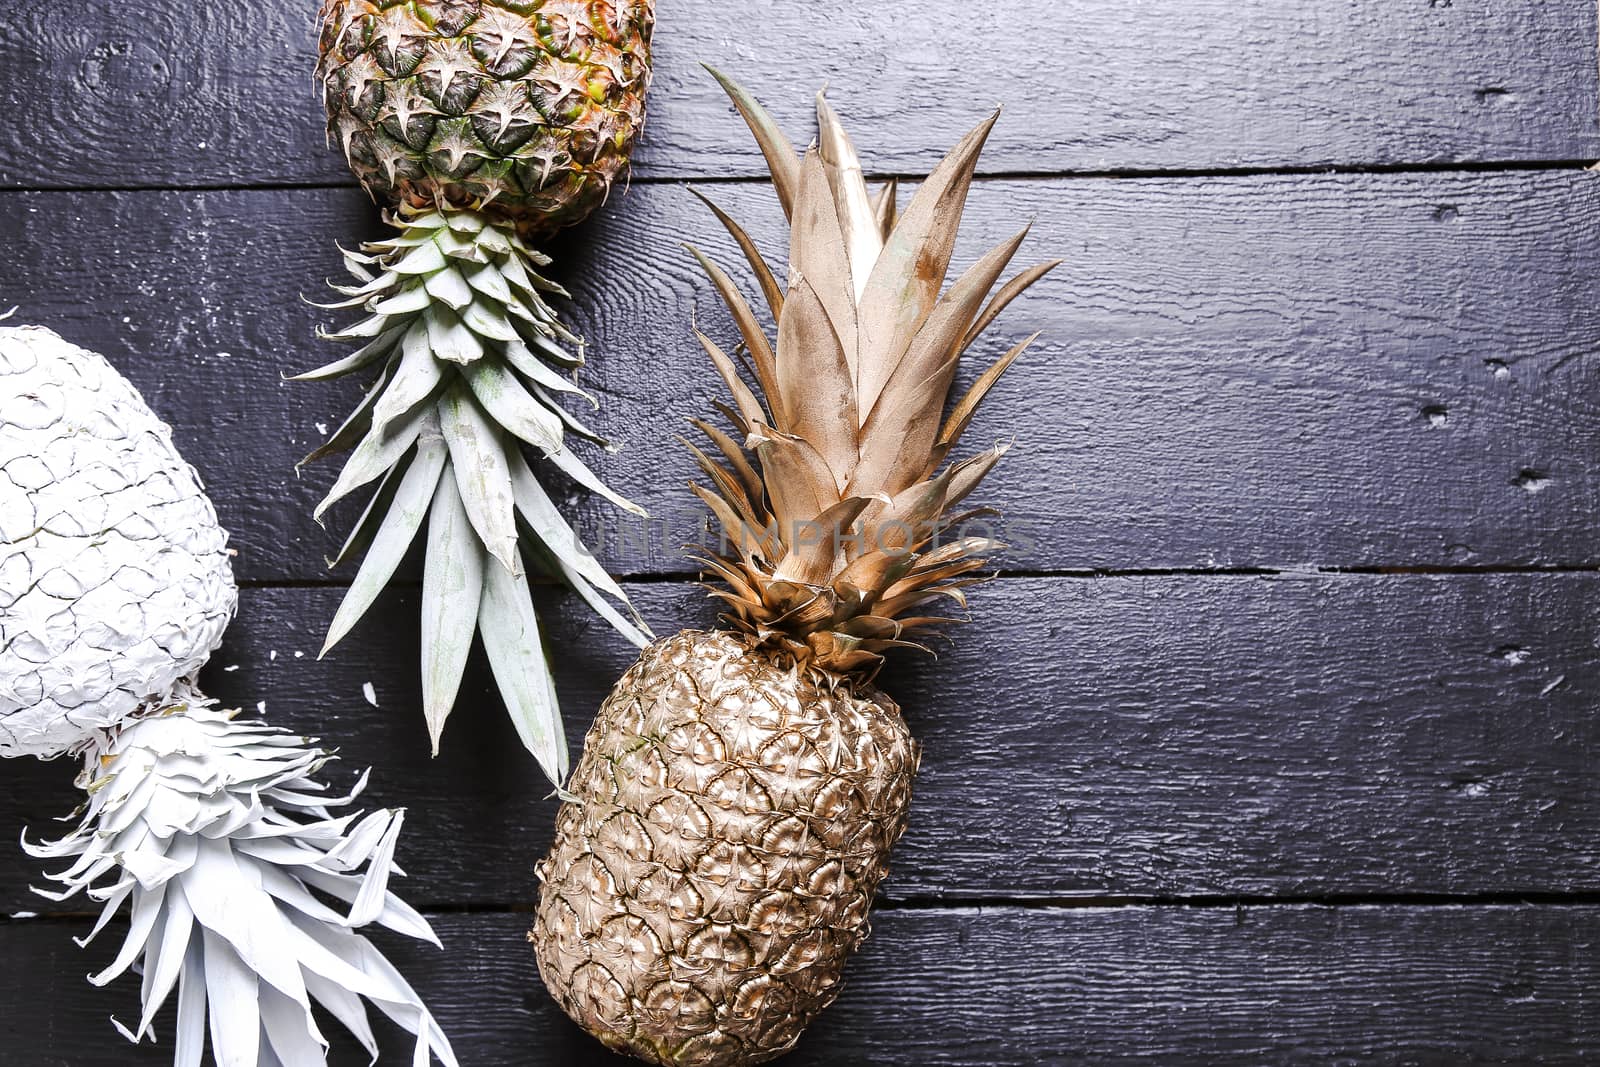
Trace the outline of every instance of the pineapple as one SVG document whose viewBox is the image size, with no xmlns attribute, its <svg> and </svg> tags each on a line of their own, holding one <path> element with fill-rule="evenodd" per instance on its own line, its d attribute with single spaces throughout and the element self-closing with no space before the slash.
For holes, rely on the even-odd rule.
<svg viewBox="0 0 1600 1067">
<path fill-rule="evenodd" d="M 583 345 L 546 300 L 567 293 L 541 272 L 550 264 L 537 242 L 593 212 L 623 175 L 643 122 L 653 15 L 652 0 L 324 0 L 319 55 L 330 136 L 397 232 L 344 257 L 358 284 L 334 287 L 346 298 L 328 307 L 362 309 L 359 323 L 327 337 L 361 343 L 354 354 L 297 378 L 317 380 L 366 371 L 377 377 L 352 415 L 310 459 L 354 449 L 316 516 L 361 487 L 379 485 L 335 563 L 367 552 L 351 589 L 329 629 L 324 654 L 360 619 L 392 576 L 425 520 L 428 530 L 422 628 L 424 714 L 435 754 L 477 630 L 514 725 L 548 776 L 559 785 L 567 773 L 567 750 L 525 570 L 531 565 L 566 583 L 623 635 L 641 647 L 650 636 L 619 586 L 599 567 L 538 481 L 523 452 L 526 444 L 566 478 L 639 516 L 644 511 L 608 489 L 571 449 L 568 435 L 611 447 L 562 403 L 572 396 L 598 404 L 569 377 L 583 362 Z"/>
<path fill-rule="evenodd" d="M 1001 445 L 946 465 L 980 401 L 1033 338 L 1003 354 L 940 421 L 960 357 L 1010 301 L 1056 264 L 1025 270 L 984 303 L 1027 231 L 991 250 L 940 296 L 972 173 L 994 118 L 967 135 L 899 213 L 893 183 L 872 196 L 851 143 L 824 98 L 818 97 L 820 142 L 798 158 L 767 112 L 740 88 L 718 75 L 759 141 L 791 228 L 786 292 L 738 224 L 716 211 L 747 256 L 777 327 L 776 346 L 726 272 L 695 251 L 741 331 L 757 387 L 746 384 L 726 350 L 704 335 L 699 338 L 731 393 L 734 435 L 697 419 L 715 454 L 694 450 L 711 488 L 695 487 L 722 527 L 722 546 L 702 559 L 728 608 L 726 632 L 687 631 L 651 644 L 611 692 L 597 715 L 558 818 L 555 841 L 537 870 L 542 888 L 532 933 L 542 978 L 566 1012 L 607 1045 L 659 1064 L 749 1064 L 780 1056 L 839 991 L 843 964 L 867 934 L 869 906 L 906 821 L 919 750 L 895 703 L 870 682 L 886 652 L 943 621 L 925 607 L 940 597 L 960 602 L 997 542 L 961 534 L 961 504 L 1006 451 Z"/>
<path fill-rule="evenodd" d="M 199 668 L 217 646 L 237 604 L 225 535 L 195 473 L 172 448 L 169 429 L 152 413 L 132 386 L 100 356 L 68 344 L 48 329 L 0 326 L 0 670 L 0 756 L 56 757 L 130 715 L 153 693 L 164 692 Z"/>
<path fill-rule="evenodd" d="M 450 1045 L 413 989 L 356 928 L 375 923 L 438 944 L 425 920 L 387 889 L 403 812 L 334 815 L 361 793 L 364 777 L 347 797 L 330 796 L 316 775 L 334 756 L 311 741 L 216 710 L 191 680 L 217 646 L 238 602 L 223 531 L 194 471 L 173 448 L 170 431 L 108 362 L 44 329 L 0 328 L 0 738 L 0 756 L 82 754 L 86 799 L 76 827 L 59 841 L 23 845 L 33 856 L 67 861 L 51 878 L 63 888 L 39 893 L 58 902 L 86 893 L 101 910 L 91 940 L 125 907 L 130 919 L 120 952 L 91 982 L 102 985 L 142 962 L 142 1014 L 134 1030 L 115 1024 L 130 1041 L 152 1035 L 155 1015 L 177 989 L 175 1065 L 198 1067 L 208 1036 L 219 1064 L 324 1065 L 328 1046 L 312 1010 L 319 1003 L 377 1055 L 361 997 L 417 1035 L 414 1062 L 455 1063 Z"/>
</svg>

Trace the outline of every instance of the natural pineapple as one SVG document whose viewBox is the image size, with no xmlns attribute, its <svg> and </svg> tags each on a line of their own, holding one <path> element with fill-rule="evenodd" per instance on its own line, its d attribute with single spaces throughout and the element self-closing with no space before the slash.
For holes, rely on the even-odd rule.
<svg viewBox="0 0 1600 1067">
<path fill-rule="evenodd" d="M 606 444 L 562 404 L 568 397 L 593 401 L 568 376 L 584 362 L 581 343 L 545 299 L 566 292 L 539 272 L 549 263 L 535 242 L 588 216 L 622 179 L 643 122 L 653 15 L 652 0 L 323 0 L 320 66 L 331 137 L 398 233 L 344 257 L 358 284 L 336 289 L 368 317 L 331 338 L 361 342 L 355 354 L 299 378 L 318 380 L 366 370 L 376 378 L 357 410 L 312 457 L 355 449 L 319 512 L 374 481 L 379 486 L 336 563 L 366 550 L 364 562 L 328 634 L 325 652 L 370 608 L 426 520 L 428 535 L 422 631 L 424 711 L 435 752 L 476 631 L 480 631 L 505 704 L 524 742 L 556 783 L 567 774 L 567 752 L 524 567 L 532 565 L 565 582 L 630 640 L 642 645 L 648 638 L 628 607 L 622 590 L 598 565 L 541 487 L 523 454 L 529 445 L 562 475 L 638 515 L 643 512 L 607 489 L 572 450 L 569 435 Z"/>
<path fill-rule="evenodd" d="M 973 170 L 993 118 L 965 137 L 899 214 L 892 185 L 872 197 L 850 140 L 819 96 L 820 143 L 799 160 L 768 114 L 739 88 L 723 81 L 763 148 L 791 229 L 786 292 L 740 228 L 718 212 L 748 257 L 778 329 L 775 347 L 729 276 L 696 252 L 739 325 L 757 385 L 751 389 L 721 346 L 699 337 L 733 396 L 734 435 L 698 421 L 717 455 L 695 452 L 712 488 L 695 487 L 721 524 L 724 546 L 703 559 L 729 608 L 727 632 L 686 631 L 650 645 L 602 704 L 573 777 L 550 853 L 538 868 L 542 889 L 532 933 L 542 977 L 565 1011 L 608 1045 L 660 1064 L 749 1064 L 779 1056 L 838 993 L 844 962 L 866 935 L 869 905 L 906 821 L 918 750 L 895 704 L 870 683 L 884 653 L 941 621 L 927 606 L 940 597 L 959 601 L 997 543 L 960 534 L 960 506 L 1005 451 L 999 446 L 946 465 L 979 402 L 1030 341 L 1004 354 L 941 420 L 960 356 L 1012 299 L 1055 264 L 1026 270 L 984 302 L 1024 237 L 1020 233 L 985 256 L 940 296 Z"/>
</svg>

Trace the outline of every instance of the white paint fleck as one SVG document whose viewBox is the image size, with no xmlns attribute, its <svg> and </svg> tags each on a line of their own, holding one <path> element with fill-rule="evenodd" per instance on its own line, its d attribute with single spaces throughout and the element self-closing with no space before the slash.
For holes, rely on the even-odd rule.
<svg viewBox="0 0 1600 1067">
<path fill-rule="evenodd" d="M 225 672 L 231 673 L 240 669 L 239 664 L 230 664 L 223 668 Z"/>
<path fill-rule="evenodd" d="M 30 919 L 38 917 L 38 913 L 31 911 L 21 911 L 10 914 L 12 919 Z"/>
<path fill-rule="evenodd" d="M 274 661 L 277 659 L 278 654 L 276 650 L 269 650 L 269 660 Z"/>
<path fill-rule="evenodd" d="M 297 650 L 294 653 L 294 658 L 299 659 L 304 657 L 304 652 Z"/>
<path fill-rule="evenodd" d="M 379 707 L 373 684 L 369 681 L 364 683 L 362 688 L 364 697 L 371 706 L 375 707 Z"/>
<path fill-rule="evenodd" d="M 256 705 L 258 713 L 265 715 L 267 708 L 266 701 L 261 701 Z"/>
<path fill-rule="evenodd" d="M 328 425 L 323 422 L 317 422 L 314 424 L 319 435 L 325 436 L 329 433 Z"/>
</svg>

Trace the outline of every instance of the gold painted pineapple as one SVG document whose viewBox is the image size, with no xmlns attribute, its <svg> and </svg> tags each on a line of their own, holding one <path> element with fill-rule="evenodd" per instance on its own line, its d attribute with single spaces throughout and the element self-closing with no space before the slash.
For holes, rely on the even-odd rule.
<svg viewBox="0 0 1600 1067">
<path fill-rule="evenodd" d="M 427 532 L 422 621 L 423 710 L 435 753 L 474 639 L 479 633 L 512 723 L 553 782 L 566 778 L 567 750 L 526 573 L 530 565 L 565 583 L 629 639 L 642 646 L 649 638 L 619 585 L 608 576 L 559 512 L 525 456 L 526 445 L 564 477 L 637 515 L 643 511 L 608 489 L 572 449 L 572 436 L 611 447 L 564 406 L 574 396 L 596 404 L 570 377 L 583 363 L 582 343 L 545 299 L 566 291 L 540 273 L 549 263 L 536 241 L 589 215 L 623 176 L 644 120 L 653 0 L 323 0 L 319 66 L 331 137 L 398 232 L 344 257 L 356 285 L 334 287 L 345 298 L 330 307 L 360 309 L 366 318 L 329 338 L 361 344 L 357 352 L 298 378 L 317 381 L 363 371 L 375 381 L 350 417 L 308 460 L 350 448 L 350 459 L 316 513 L 376 482 L 371 502 L 334 563 L 366 553 L 349 593 L 329 628 L 326 653 L 372 606 L 425 524 Z"/>
<path fill-rule="evenodd" d="M 725 78 L 723 82 L 761 144 L 791 228 L 789 283 L 784 292 L 741 228 L 717 211 L 747 256 L 778 328 L 775 347 L 727 273 L 695 252 L 734 315 L 757 381 L 751 389 L 722 347 L 699 338 L 732 394 L 734 435 L 697 420 L 717 455 L 694 450 L 712 488 L 695 487 L 722 525 L 723 546 L 703 559 L 728 606 L 729 631 L 680 633 L 649 645 L 600 708 L 558 819 L 555 843 L 537 871 L 543 886 L 532 933 L 542 977 L 565 1011 L 607 1045 L 659 1064 L 749 1065 L 782 1055 L 838 993 L 845 961 L 867 935 L 869 906 L 906 821 L 919 751 L 895 704 L 870 683 L 884 653 L 940 622 L 929 602 L 962 597 L 998 543 L 961 534 L 961 504 L 1006 450 L 998 446 L 946 466 L 978 403 L 1033 338 L 1004 354 L 944 417 L 959 358 L 1008 303 L 1055 264 L 1026 270 L 988 297 L 1025 234 L 991 250 L 940 296 L 972 174 L 993 118 L 966 136 L 898 214 L 893 183 L 873 197 L 850 141 L 819 95 L 820 142 L 800 159 L 762 107 Z"/>
</svg>

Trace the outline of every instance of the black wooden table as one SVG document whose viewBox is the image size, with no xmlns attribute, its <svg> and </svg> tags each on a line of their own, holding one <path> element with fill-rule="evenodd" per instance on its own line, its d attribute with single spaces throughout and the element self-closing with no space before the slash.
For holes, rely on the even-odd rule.
<svg viewBox="0 0 1600 1067">
<path fill-rule="evenodd" d="M 1018 439 L 990 494 L 1029 533 L 941 659 L 898 663 L 885 677 L 927 746 L 914 819 L 849 988 L 787 1063 L 855 1064 L 1580 1062 L 1600 1051 L 1600 240 L 1596 9 L 1592 0 L 884 0 L 662 0 L 650 129 L 630 190 L 556 249 L 595 358 L 586 378 L 629 447 L 602 465 L 615 486 L 668 519 L 647 538 L 610 536 L 602 507 L 578 507 L 658 629 L 712 616 L 676 546 L 693 534 L 689 459 L 670 439 L 721 390 L 690 338 L 689 315 L 727 335 L 716 299 L 677 243 L 690 235 L 728 263 L 737 255 L 684 183 L 708 186 L 780 258 L 781 219 L 748 136 L 695 60 L 708 60 L 746 80 L 801 140 L 824 81 L 876 173 L 918 175 L 998 100 L 1006 105 L 973 194 L 964 259 L 1033 218 L 1033 257 L 1067 261 L 1002 320 L 1008 334 L 1045 330 L 968 437 Z M 415 581 L 323 663 L 314 656 L 348 575 L 323 569 L 335 538 L 309 517 L 336 468 L 292 469 L 357 388 L 282 384 L 279 373 L 324 361 L 308 296 L 338 269 L 334 246 L 375 232 L 375 212 L 324 140 L 312 80 L 313 2 L 19 3 L 0 20 L 0 303 L 110 356 L 140 387 L 208 481 L 238 550 L 242 611 L 205 681 L 218 696 L 330 740 L 355 768 L 376 765 L 372 803 L 407 806 L 404 891 L 433 917 L 444 952 L 388 941 L 472 1065 L 611 1063 L 547 999 L 522 936 L 553 812 L 480 667 L 469 680 L 440 758 L 429 761 L 416 688 Z M 136 983 L 87 986 L 113 945 L 73 946 L 89 923 L 28 893 L 37 869 L 11 849 L 0 873 L 0 1065 L 162 1064 L 171 1046 L 129 1048 L 105 1019 L 136 1016 Z M 553 590 L 546 598 L 573 736 L 630 656 L 602 625 Z M 75 804 L 71 766 L 9 762 L 0 803 L 0 839 L 40 830 Z"/>
</svg>

